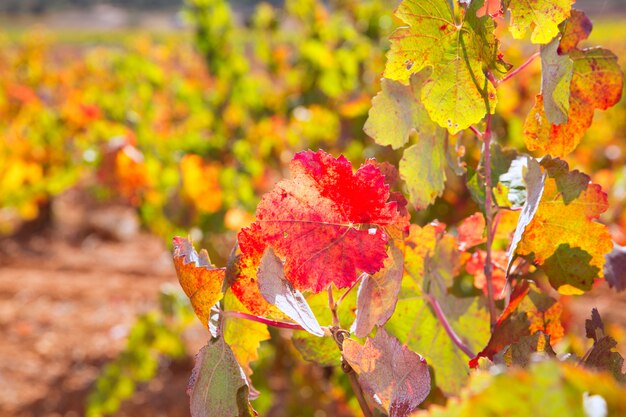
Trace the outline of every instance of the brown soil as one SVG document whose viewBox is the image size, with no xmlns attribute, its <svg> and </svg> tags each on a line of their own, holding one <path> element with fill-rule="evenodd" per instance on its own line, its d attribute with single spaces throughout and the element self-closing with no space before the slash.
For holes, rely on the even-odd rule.
<svg viewBox="0 0 626 417">
<path fill-rule="evenodd" d="M 0 240 L 0 248 L 0 365 L 0 416 L 83 416 L 86 397 L 102 365 L 115 357 L 124 346 L 125 337 L 137 314 L 155 307 L 160 286 L 166 283 L 177 284 L 169 254 L 160 238 L 140 233 L 125 241 L 107 241 L 93 234 L 75 244 L 53 231 L 19 243 L 14 240 Z M 139 387 L 138 393 L 123 406 L 119 416 L 189 416 L 185 388 L 192 364 L 188 359 L 181 362 L 163 365 L 154 381 Z"/>
</svg>

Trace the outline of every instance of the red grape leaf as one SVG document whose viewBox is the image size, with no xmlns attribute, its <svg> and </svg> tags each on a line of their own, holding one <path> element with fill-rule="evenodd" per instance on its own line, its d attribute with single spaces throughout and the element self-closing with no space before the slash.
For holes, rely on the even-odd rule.
<svg viewBox="0 0 626 417">
<path fill-rule="evenodd" d="M 385 227 L 408 227 L 408 219 L 400 213 L 397 201 L 390 201 L 390 192 L 384 176 L 374 164 L 366 163 L 354 173 L 349 161 L 343 156 L 336 159 L 323 151 L 307 151 L 296 154 L 290 166 L 292 179 L 280 181 L 272 191 L 265 195 L 257 207 L 257 220 L 251 227 L 243 230 L 243 234 L 251 234 L 260 244 L 271 246 L 277 255 L 285 261 L 285 277 L 296 289 L 320 292 L 333 283 L 339 288 L 349 287 L 358 279 L 357 270 L 373 274 L 383 267 L 388 239 Z M 247 249 L 242 244 L 242 253 L 247 257 Z"/>
<path fill-rule="evenodd" d="M 484 235 L 485 229 L 485 220 L 483 214 L 479 212 L 477 212 L 463 220 L 463 221 L 459 226 L 457 239 L 459 243 L 459 251 L 465 251 L 470 248 L 479 245 L 485 241 Z"/>
<path fill-rule="evenodd" d="M 388 334 L 383 328 L 379 328 L 374 338 L 368 338 L 363 346 L 357 342 L 350 339 L 343 340 L 343 356 L 358 375 L 359 382 L 365 391 L 392 417 L 401 417 L 408 416 L 428 396 L 431 386 L 431 379 L 427 363 L 422 357 L 401 344 L 396 338 Z"/>
<path fill-rule="evenodd" d="M 362 338 L 366 336 L 371 332 L 375 325 L 381 326 L 385 324 L 394 312 L 401 286 L 402 277 L 404 269 L 404 252 L 393 245 L 390 249 L 391 255 L 385 261 L 385 267 L 373 275 L 366 275 L 362 280 L 358 291 L 356 319 L 351 330 L 356 336 Z"/>
<path fill-rule="evenodd" d="M 261 259 L 259 268 L 257 273 L 259 289 L 262 295 L 270 304 L 274 305 L 286 315 L 302 326 L 305 330 L 312 334 L 320 337 L 324 336 L 324 332 L 317 321 L 307 302 L 300 292 L 293 289 L 292 285 L 285 278 L 283 264 L 281 260 L 275 255 L 271 248 L 268 248 Z"/>
<path fill-rule="evenodd" d="M 506 282 L 505 271 L 507 259 L 507 255 L 506 252 L 499 250 L 492 250 L 492 280 L 495 299 L 500 299 L 504 296 L 503 291 Z M 484 273 L 484 269 L 486 261 L 486 252 L 482 250 L 476 250 L 471 256 L 465 266 L 467 272 L 474 276 L 474 286 L 482 290 L 485 295 L 487 295 L 487 286 L 486 277 Z"/>
<path fill-rule="evenodd" d="M 560 25 L 560 30 L 562 34 L 557 51 L 560 55 L 568 53 L 577 48 L 579 42 L 588 38 L 592 30 L 593 26 L 589 18 L 581 11 L 572 8 L 570 17 Z"/>
<path fill-rule="evenodd" d="M 231 287 L 232 292 L 252 314 L 277 319 L 285 318 L 277 307 L 267 302 L 265 298 L 260 293 L 257 280 L 257 272 L 260 265 L 261 259 L 266 249 L 266 244 L 262 242 L 258 233 L 260 229 L 257 224 L 252 224 L 249 228 L 245 228 L 240 231 L 238 235 L 238 242 L 241 253 L 239 256 L 237 264 L 237 277 Z"/>
<path fill-rule="evenodd" d="M 478 9 L 476 13 L 477 17 L 481 17 L 487 15 L 494 17 L 500 16 L 503 14 L 502 9 L 502 0 L 485 0 L 484 4 Z"/>
<path fill-rule="evenodd" d="M 250 389 L 243 371 L 237 362 L 229 346 L 220 338 L 214 338 L 196 354 L 194 369 L 188 385 L 187 392 L 190 397 L 190 405 L 191 417 L 221 416 L 226 417 L 252 417 L 258 415 L 249 402 L 249 395 Z"/>
<path fill-rule="evenodd" d="M 179 280 L 181 286 L 188 297 L 196 314 L 204 326 L 207 327 L 211 309 L 222 297 L 222 287 L 225 276 L 225 268 L 217 268 L 211 265 L 207 251 L 203 250 L 198 254 L 195 250 L 190 240 L 176 236 L 173 240 L 174 248 L 173 258 L 175 267 Z"/>
</svg>

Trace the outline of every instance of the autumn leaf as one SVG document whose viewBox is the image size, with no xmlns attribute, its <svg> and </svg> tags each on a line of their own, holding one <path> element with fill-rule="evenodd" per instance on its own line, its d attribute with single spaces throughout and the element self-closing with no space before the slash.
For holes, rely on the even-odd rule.
<svg viewBox="0 0 626 417">
<path fill-rule="evenodd" d="M 285 277 L 296 289 L 319 292 L 333 283 L 339 288 L 347 288 L 357 280 L 357 270 L 373 274 L 383 267 L 389 238 L 384 227 L 407 227 L 407 219 L 398 211 L 398 202 L 390 200 L 390 192 L 384 176 L 377 167 L 370 163 L 365 164 L 354 173 L 348 160 L 342 156 L 336 159 L 322 151 L 297 153 L 290 166 L 293 179 L 280 181 L 272 191 L 265 195 L 257 208 L 256 222 L 249 228 L 243 230 L 240 234 L 252 236 L 259 246 L 266 245 L 272 247 L 277 256 L 285 260 Z M 248 248 L 241 244 L 243 256 L 248 256 Z"/>
<path fill-rule="evenodd" d="M 551 344 L 563 338 L 564 331 L 560 319 L 562 311 L 562 305 L 555 300 L 541 292 L 534 286 L 525 281 L 516 286 L 512 293 L 510 302 L 499 318 L 487 344 L 469 363 L 472 368 L 478 367 L 478 360 L 482 357 L 493 360 L 496 354 L 503 353 L 509 346 L 517 344 L 524 339 L 526 344 L 533 339 L 525 339 L 540 332 L 548 336 Z M 543 351 L 552 351 L 545 346 L 541 346 Z"/>
<path fill-rule="evenodd" d="M 236 278 L 230 288 L 235 295 L 252 314 L 269 318 L 280 319 L 284 316 L 277 307 L 267 302 L 259 290 L 257 273 L 261 262 L 261 259 L 266 250 L 267 246 L 260 238 L 259 232 L 260 228 L 257 224 L 252 224 L 250 227 L 242 229 L 238 235 L 238 244 L 241 252 L 238 257 L 235 267 L 237 274 Z"/>
<path fill-rule="evenodd" d="M 408 83 L 410 76 L 426 67 L 432 67 L 432 73 L 421 89 L 421 100 L 432 120 L 452 133 L 456 133 L 479 121 L 488 113 L 494 113 L 497 100 L 495 90 L 482 70 L 485 65 L 498 74 L 504 74 L 510 68 L 498 58 L 498 41 L 494 35 L 495 24 L 489 16 L 477 17 L 477 12 L 482 5 L 482 1 L 473 1 L 467 11 L 457 20 L 449 2 L 445 0 L 436 0 L 425 2 L 414 0 L 404 0 L 395 11 L 395 15 L 409 26 L 397 29 L 390 37 L 391 46 L 384 74 L 386 78 Z"/>
<path fill-rule="evenodd" d="M 538 151 L 561 158 L 573 151 L 580 142 L 593 120 L 593 114 L 596 109 L 605 110 L 618 103 L 622 95 L 623 75 L 615 55 L 611 52 L 603 48 L 577 49 L 571 41 L 583 39 L 581 37 L 570 38 L 570 42 L 567 47 L 569 55 L 559 55 L 556 46 L 556 40 L 542 51 L 542 62 L 547 63 L 552 70 L 544 79 L 549 78 L 551 82 L 542 84 L 549 87 L 536 97 L 534 106 L 528 115 L 524 124 L 524 133 L 526 145 L 530 151 Z M 569 66 L 568 59 L 573 62 L 573 71 L 569 85 L 569 111 L 564 102 L 568 95 L 565 91 L 569 72 L 568 68 L 559 66 Z M 586 31 L 585 27 L 576 30 L 572 25 L 585 25 L 585 20 L 577 19 L 570 22 L 569 33 L 577 31 Z M 567 119 L 564 113 L 567 109 Z"/>
<path fill-rule="evenodd" d="M 491 256 L 493 293 L 495 299 L 501 299 L 504 295 L 503 291 L 506 280 L 505 271 L 507 259 L 506 252 L 499 250 L 493 250 Z M 466 271 L 474 277 L 474 286 L 482 290 L 485 295 L 488 295 L 487 282 L 484 271 L 486 260 L 486 252 L 482 250 L 476 250 L 471 256 L 465 265 Z"/>
<path fill-rule="evenodd" d="M 357 337 L 365 337 L 371 332 L 375 325 L 381 326 L 385 324 L 394 312 L 400 290 L 404 267 L 404 252 L 399 248 L 392 246 L 390 249 L 391 255 L 385 261 L 385 267 L 373 275 L 366 275 L 362 280 L 358 292 L 356 318 L 351 330 Z"/>
<path fill-rule="evenodd" d="M 275 255 L 270 247 L 265 252 L 261 260 L 257 275 L 258 279 L 259 290 L 268 303 L 274 305 L 310 333 L 317 336 L 324 336 L 324 332 L 317 321 L 306 300 L 300 292 L 294 289 L 286 279 L 284 273 L 282 261 Z"/>
<path fill-rule="evenodd" d="M 546 175 L 540 200 L 530 221 L 525 227 L 515 253 L 522 256 L 532 255 L 536 263 L 543 266 L 551 283 L 556 289 L 565 294 L 580 293 L 590 289 L 594 278 L 601 278 L 606 255 L 613 247 L 610 234 L 605 226 L 594 221 L 608 208 L 607 197 L 599 185 L 589 183 L 589 177 L 577 171 L 569 171 L 567 164 L 563 161 L 546 157 L 541 163 Z M 537 180 L 530 188 L 540 188 L 540 180 Z M 520 222 L 528 220 L 523 212 Z"/>
<path fill-rule="evenodd" d="M 509 28 L 511 33 L 515 39 L 522 39 L 525 35 L 527 30 L 531 29 L 531 42 L 535 43 L 544 44 L 548 43 L 559 33 L 559 29 L 558 25 L 570 16 L 571 5 L 575 0 L 510 0 L 508 6 L 511 16 Z"/>
<path fill-rule="evenodd" d="M 487 15 L 493 17 L 502 16 L 502 0 L 485 0 L 484 4 L 477 10 L 476 15 L 480 17 Z"/>
<path fill-rule="evenodd" d="M 225 268 L 217 268 L 211 265 L 207 251 L 203 250 L 198 254 L 195 250 L 190 240 L 179 237 L 173 238 L 174 250 L 174 264 L 179 280 L 181 286 L 188 297 L 197 316 L 205 327 L 208 325 L 211 309 L 222 297 L 222 287 L 225 276 Z"/>
<path fill-rule="evenodd" d="M 459 250 L 464 251 L 480 244 L 485 241 L 484 235 L 485 231 L 485 219 L 482 213 L 478 212 L 464 219 L 458 228 L 458 233 L 457 238 L 459 245 Z"/>
<path fill-rule="evenodd" d="M 557 51 L 559 55 L 567 54 L 576 48 L 581 41 L 587 39 L 591 32 L 593 27 L 592 23 L 586 15 L 581 11 L 572 8 L 570 17 L 560 25 L 561 37 Z"/>
<path fill-rule="evenodd" d="M 372 398 L 381 407 L 392 417 L 401 417 L 408 416 L 429 395 L 431 379 L 427 363 L 421 356 L 411 351 L 383 329 L 379 328 L 374 338 L 368 338 L 363 346 L 354 340 L 346 339 L 343 343 L 343 356 L 357 374 L 359 382 L 363 388 Z"/>
<path fill-rule="evenodd" d="M 200 350 L 195 359 L 195 365 L 188 385 L 187 392 L 190 397 L 190 409 L 192 417 L 220 416 L 229 417 L 250 417 L 257 416 L 248 399 L 250 389 L 246 379 L 229 346 L 220 338 L 215 338 Z"/>
</svg>

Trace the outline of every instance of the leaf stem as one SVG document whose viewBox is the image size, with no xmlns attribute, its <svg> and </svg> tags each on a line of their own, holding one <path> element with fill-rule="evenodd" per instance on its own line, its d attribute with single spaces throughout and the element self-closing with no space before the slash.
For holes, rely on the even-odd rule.
<svg viewBox="0 0 626 417">
<path fill-rule="evenodd" d="M 536 52 L 530 56 L 525 62 L 515 69 L 509 73 L 505 75 L 502 79 L 496 82 L 496 86 L 506 81 L 515 76 L 529 65 L 539 56 L 540 56 L 540 52 Z"/>
<path fill-rule="evenodd" d="M 373 417 L 373 415 L 366 400 L 361 386 L 354 371 L 350 367 L 350 372 L 347 373 L 347 375 L 360 407 L 365 417 Z"/>
<path fill-rule="evenodd" d="M 338 306 L 357 284 L 361 282 L 367 274 L 366 273 L 362 273 L 357 279 L 340 297 L 335 304 Z"/>
<path fill-rule="evenodd" d="M 232 317 L 244 319 L 261 323 L 275 327 L 279 328 L 283 328 L 295 330 L 305 330 L 303 327 L 295 323 L 291 323 L 273 320 L 262 317 L 257 316 L 242 312 L 234 311 L 222 311 L 222 315 Z"/>
<path fill-rule="evenodd" d="M 472 125 L 469 127 L 472 132 L 480 139 L 484 138 L 483 137 L 483 133 L 478 130 L 475 126 Z"/>
<path fill-rule="evenodd" d="M 334 302 L 334 299 L 332 291 L 332 285 L 328 287 L 328 299 L 329 307 L 332 313 L 333 322 L 333 326 L 334 326 L 339 329 L 340 325 L 340 324 L 337 312 L 337 303 Z"/>
<path fill-rule="evenodd" d="M 459 337 L 451 326 L 446 317 L 437 300 L 430 294 L 424 293 L 424 297 L 433 309 L 437 318 L 452 341 L 459 349 L 471 359 L 475 357 L 475 355 L 472 351 Z"/>
<path fill-rule="evenodd" d="M 493 224 L 492 189 L 493 185 L 491 175 L 491 156 L 490 149 L 492 133 L 492 116 L 488 113 L 486 121 L 486 128 L 483 134 L 483 147 L 485 166 L 485 203 L 486 225 L 486 258 L 484 270 L 487 286 L 488 309 L 489 309 L 491 328 L 493 329 L 496 323 L 497 319 L 494 296 L 493 281 L 492 248 L 494 231 Z"/>
</svg>

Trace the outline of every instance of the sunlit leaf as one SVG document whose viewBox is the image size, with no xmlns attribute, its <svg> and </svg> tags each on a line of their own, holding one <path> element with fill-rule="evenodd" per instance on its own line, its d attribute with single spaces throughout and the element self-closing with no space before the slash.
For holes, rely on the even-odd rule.
<svg viewBox="0 0 626 417">
<path fill-rule="evenodd" d="M 567 54 L 576 48 L 580 42 L 588 38 L 591 32 L 593 27 L 592 23 L 586 15 L 581 11 L 572 8 L 570 17 L 560 25 L 560 30 L 562 34 L 557 51 L 560 54 Z"/>
<path fill-rule="evenodd" d="M 551 41 L 559 32 L 558 25 L 570 16 L 571 5 L 575 0 L 510 0 L 508 4 L 508 8 L 511 14 L 511 19 L 509 28 L 514 38 L 519 39 L 524 37 L 529 28 L 531 31 L 531 42 L 536 43 L 545 44 Z"/>
<path fill-rule="evenodd" d="M 265 195 L 257 208 L 257 221 L 248 229 L 244 229 L 243 233 L 254 234 L 259 241 L 273 248 L 276 254 L 285 261 L 285 276 L 297 290 L 322 291 L 332 282 L 339 288 L 348 287 L 358 279 L 357 270 L 373 274 L 383 267 L 388 239 L 384 227 L 406 222 L 398 210 L 398 203 L 390 200 L 389 188 L 382 173 L 372 164 L 364 164 L 355 174 L 349 161 L 342 156 L 336 159 L 322 151 L 315 152 L 307 151 L 296 155 L 290 166 L 293 178 L 279 182 L 271 192 Z M 246 249 L 241 247 L 245 257 Z"/>
<path fill-rule="evenodd" d="M 556 125 L 550 122 L 544 110 L 546 100 L 541 94 L 536 97 L 535 105 L 527 117 L 524 127 L 524 132 L 526 144 L 529 150 L 533 151 L 537 150 L 556 157 L 564 157 L 575 149 L 592 123 L 594 111 L 598 109 L 605 110 L 619 102 L 622 92 L 623 76 L 615 55 L 610 51 L 599 48 L 580 50 L 574 50 L 568 55 L 574 64 L 573 74 L 570 87 L 568 119 L 566 123 Z"/>
<path fill-rule="evenodd" d="M 493 113 L 497 102 L 495 89 L 484 74 L 483 69 L 485 65 L 498 73 L 505 73 L 509 68 L 498 58 L 498 42 L 493 34 L 495 25 L 490 16 L 477 17 L 476 13 L 482 5 L 482 1 L 474 1 L 459 21 L 455 16 L 450 3 L 445 0 L 436 0 L 425 2 L 413 0 L 404 0 L 394 14 L 409 26 L 397 29 L 391 36 L 391 46 L 384 74 L 386 78 L 397 80 L 407 83 L 412 74 L 420 71 L 425 67 L 432 66 L 432 73 L 421 90 L 421 100 L 433 121 L 446 128 L 453 134 L 479 121 L 488 113 Z"/>
<path fill-rule="evenodd" d="M 173 238 L 174 250 L 174 263 L 180 284 L 186 294 L 190 299 L 193 308 L 202 323 L 206 328 L 211 313 L 211 309 L 222 297 L 222 287 L 225 276 L 225 268 L 217 268 L 211 265 L 207 251 L 203 250 L 198 254 L 195 250 L 190 240 L 179 237 Z"/>
<path fill-rule="evenodd" d="M 602 270 L 605 261 L 604 256 L 614 248 L 607 227 L 594 221 L 608 208 L 607 197 L 599 185 L 589 183 L 589 177 L 577 171 L 569 171 L 566 162 L 556 159 L 544 158 L 541 163 L 547 176 L 544 183 L 540 201 L 530 222 L 526 226 L 515 252 L 523 256 L 532 254 L 535 262 L 540 265 L 548 264 L 545 270 L 552 285 L 558 290 L 564 293 L 580 292 L 590 289 L 594 278 L 602 278 Z M 540 180 L 528 185 L 532 188 L 540 187 Z"/>
</svg>

